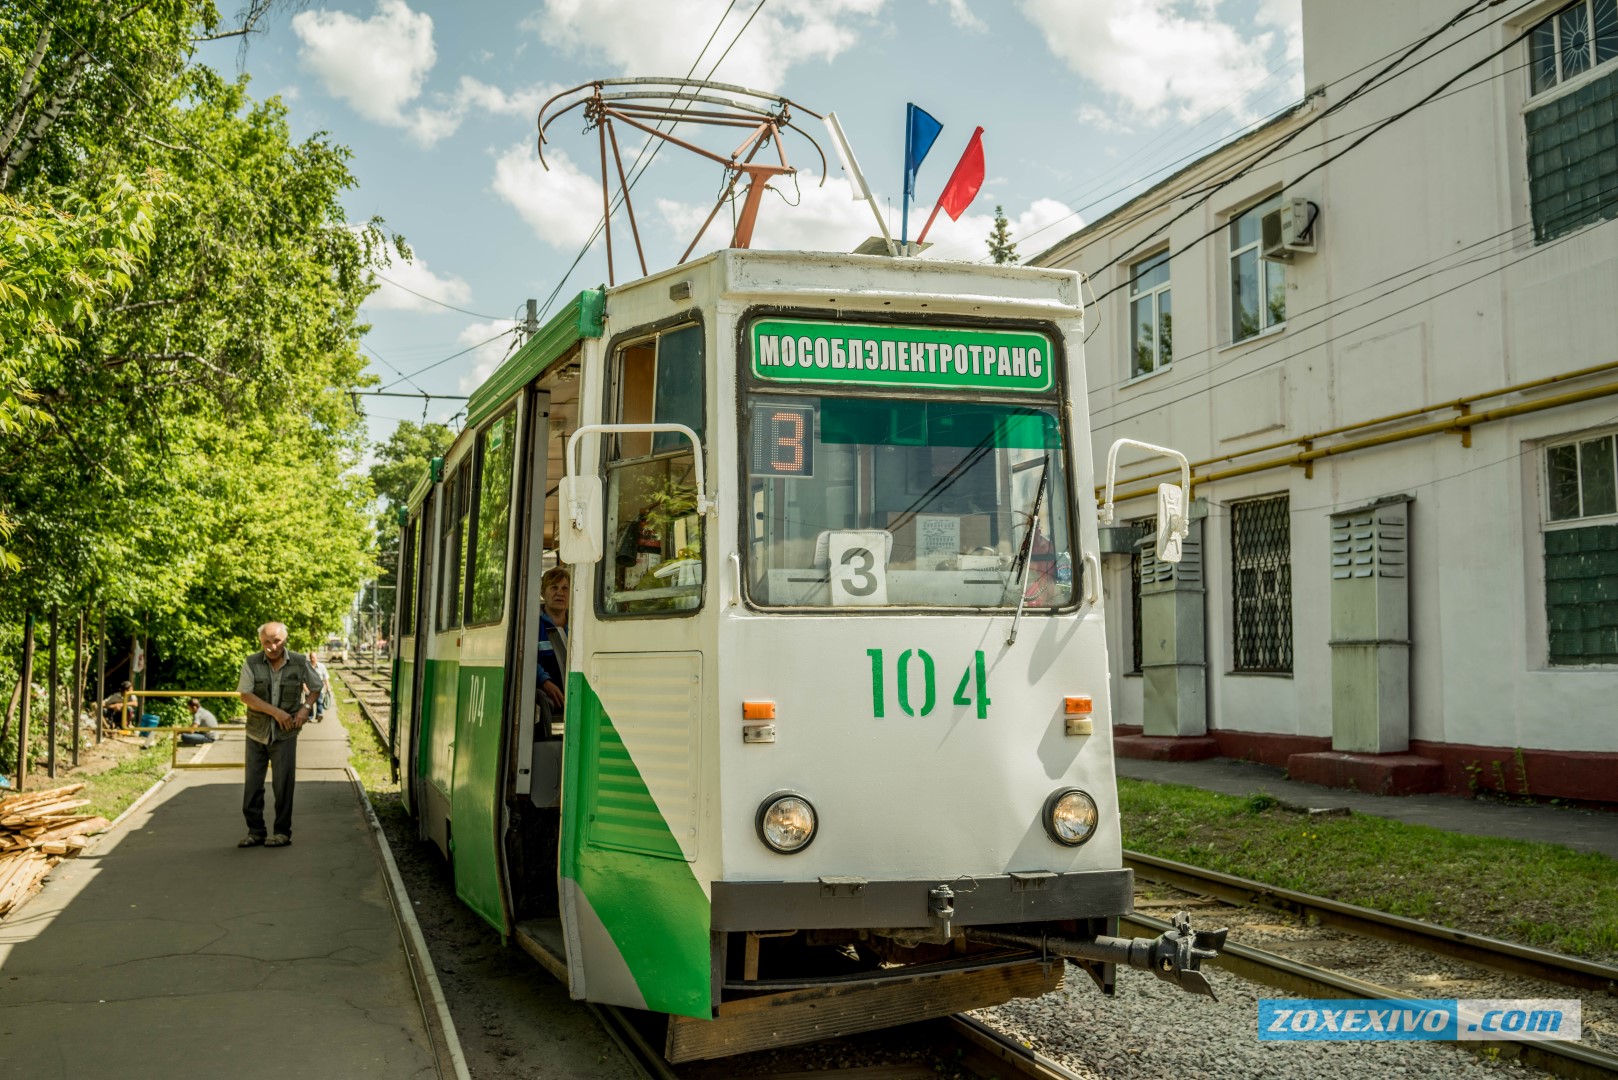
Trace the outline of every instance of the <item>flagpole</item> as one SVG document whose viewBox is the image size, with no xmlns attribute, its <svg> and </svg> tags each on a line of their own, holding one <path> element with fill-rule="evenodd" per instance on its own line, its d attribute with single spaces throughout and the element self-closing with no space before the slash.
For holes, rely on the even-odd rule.
<svg viewBox="0 0 1618 1080">
<path fill-rule="evenodd" d="M 912 159 L 913 141 L 913 125 L 911 113 L 914 105 L 907 105 L 905 129 L 905 150 L 904 154 L 905 170 L 902 180 L 901 248 L 903 254 L 908 255 L 908 210 L 910 198 L 910 185 L 911 179 L 910 164 Z"/>
<path fill-rule="evenodd" d="M 975 148 L 979 148 L 978 161 L 979 170 L 976 180 L 967 196 L 968 201 L 975 196 L 981 185 L 982 181 L 980 140 L 984 130 L 980 125 L 968 141 L 967 146 L 935 204 L 929 217 L 917 240 L 919 246 L 924 240 L 939 211 L 949 199 L 958 179 L 962 178 L 962 169 L 972 157 Z M 949 212 L 952 220 L 958 220 L 960 213 L 964 212 L 964 204 L 958 208 L 952 206 Z"/>
<path fill-rule="evenodd" d="M 923 228 L 918 236 L 917 244 L 918 246 L 925 242 L 925 238 L 941 207 L 941 202 L 936 202 Z"/>
<path fill-rule="evenodd" d="M 870 190 L 835 112 L 830 112 L 824 117 L 823 122 L 831 136 L 832 142 L 844 170 L 849 176 L 855 200 L 863 199 L 870 208 L 878 223 L 881 234 L 890 256 L 897 256 L 898 249 L 891 236 L 888 224 Z"/>
</svg>

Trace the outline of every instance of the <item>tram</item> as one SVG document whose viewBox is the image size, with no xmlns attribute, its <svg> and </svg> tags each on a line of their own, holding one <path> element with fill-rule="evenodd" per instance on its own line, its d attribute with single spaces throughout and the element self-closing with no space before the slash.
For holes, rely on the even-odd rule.
<svg viewBox="0 0 1618 1080">
<path fill-rule="evenodd" d="M 1199 967 L 1224 941 L 1183 921 L 1154 942 L 1115 938 L 1117 917 L 1132 910 L 1132 874 L 1121 863 L 1090 446 L 1078 277 L 1070 272 L 833 254 L 729 249 L 617 287 L 582 292 L 471 395 L 465 428 L 402 509 L 393 741 L 409 812 L 450 861 L 459 898 L 568 985 L 574 998 L 667 1013 L 669 1060 L 708 1058 L 892 1025 L 1045 993 L 1061 984 L 1067 959 L 1111 993 L 1116 963 L 1144 968 L 1191 991 L 1211 992 Z M 554 564 L 572 572 L 566 641 L 542 640 L 540 578 Z M 565 649 L 565 706 L 543 708 L 536 670 L 541 647 Z M 1183 525 L 1183 489 L 1165 485 L 1164 557 Z"/>
</svg>

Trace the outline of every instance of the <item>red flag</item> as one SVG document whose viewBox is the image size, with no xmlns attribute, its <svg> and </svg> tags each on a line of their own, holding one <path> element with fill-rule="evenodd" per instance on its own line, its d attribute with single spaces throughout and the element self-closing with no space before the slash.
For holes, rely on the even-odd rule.
<svg viewBox="0 0 1618 1080">
<path fill-rule="evenodd" d="M 917 241 L 922 242 L 939 209 L 943 209 L 954 220 L 958 220 L 979 192 L 985 179 L 985 165 L 982 137 L 984 129 L 980 126 L 976 128 L 970 139 L 967 147 L 949 179 Z"/>
</svg>

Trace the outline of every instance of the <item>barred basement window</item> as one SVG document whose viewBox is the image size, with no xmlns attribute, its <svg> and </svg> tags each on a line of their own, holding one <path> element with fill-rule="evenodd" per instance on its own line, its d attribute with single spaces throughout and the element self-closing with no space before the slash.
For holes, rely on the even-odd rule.
<svg viewBox="0 0 1618 1080">
<path fill-rule="evenodd" d="M 1235 587 L 1234 611 L 1234 672 L 1289 673 L 1293 671 L 1292 605 L 1289 497 L 1284 495 L 1232 504 L 1231 511 L 1232 576 Z"/>
</svg>

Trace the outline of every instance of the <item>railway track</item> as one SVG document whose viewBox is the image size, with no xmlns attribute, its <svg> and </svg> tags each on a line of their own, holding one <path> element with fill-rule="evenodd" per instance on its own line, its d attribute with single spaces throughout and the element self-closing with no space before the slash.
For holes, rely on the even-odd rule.
<svg viewBox="0 0 1618 1080">
<path fill-rule="evenodd" d="M 1264 907 L 1287 912 L 1318 924 L 1421 949 L 1507 973 L 1536 978 L 1599 993 L 1618 994 L 1618 967 L 1612 966 L 1298 892 L 1140 853 L 1125 851 L 1125 865 L 1131 867 L 1139 878 L 1242 906 Z"/>
<path fill-rule="evenodd" d="M 1359 936 L 1372 937 L 1514 975 L 1550 981 L 1596 993 L 1618 994 L 1618 968 L 1302 893 L 1133 852 L 1125 852 L 1125 862 L 1142 879 L 1234 905 L 1276 910 Z M 1243 979 L 1305 997 L 1404 1000 L 1416 995 L 1236 942 L 1228 942 L 1220 957 L 1211 963 Z M 963 1068 L 978 1076 L 1025 1077 L 1037 1080 L 1071 1080 L 1079 1074 L 971 1017 L 957 1014 L 932 1026 L 941 1053 L 953 1053 Z M 1493 1052 L 1573 1080 L 1618 1079 L 1618 1055 L 1576 1043 L 1467 1043 L 1475 1051 Z M 714 1075 L 702 1066 L 671 1066 L 658 1051 L 659 1038 L 637 1023 L 635 1013 L 608 1006 L 591 1006 L 601 1024 L 640 1074 L 653 1080 L 679 1080 Z M 382 680 L 358 668 L 338 668 L 366 717 L 386 744 L 388 688 Z M 841 1072 L 861 1080 L 903 1080 L 910 1076 L 933 1075 L 922 1066 L 861 1066 L 818 1070 L 830 1079 Z M 1154 938 L 1170 924 L 1139 913 L 1120 919 L 1120 933 Z M 748 1074 L 724 1073 L 726 1077 L 741 1080 Z"/>
</svg>

